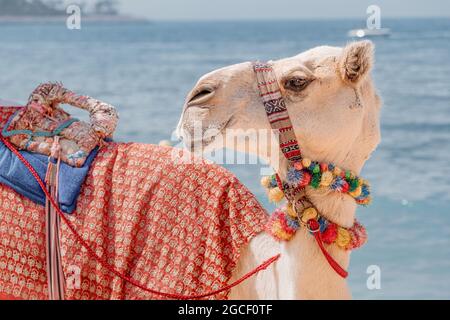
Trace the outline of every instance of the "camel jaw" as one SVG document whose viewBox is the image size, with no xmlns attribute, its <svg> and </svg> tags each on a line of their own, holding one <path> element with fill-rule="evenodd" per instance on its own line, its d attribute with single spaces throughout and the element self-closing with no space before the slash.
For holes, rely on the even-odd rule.
<svg viewBox="0 0 450 320">
<path fill-rule="evenodd" d="M 233 117 L 231 115 L 229 119 L 218 123 L 210 123 L 205 127 L 201 125 L 201 122 L 195 121 L 182 121 L 177 130 L 177 135 L 183 142 L 186 149 L 194 153 L 202 153 L 208 150 L 219 148 L 219 145 L 214 146 L 217 140 L 221 140 L 219 144 L 224 142 L 225 132 L 229 128 L 233 121 Z M 222 137 L 222 140 L 217 138 Z"/>
</svg>

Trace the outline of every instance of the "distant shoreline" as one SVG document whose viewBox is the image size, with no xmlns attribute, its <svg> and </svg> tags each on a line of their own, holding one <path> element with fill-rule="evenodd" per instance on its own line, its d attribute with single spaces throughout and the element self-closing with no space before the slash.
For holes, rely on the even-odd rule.
<svg viewBox="0 0 450 320">
<path fill-rule="evenodd" d="M 82 15 L 81 17 L 82 21 L 91 22 L 150 22 L 149 19 L 131 16 L 123 15 Z M 0 16 L 0 22 L 57 22 L 64 21 L 71 15 L 67 14 L 68 15 L 44 16 Z"/>
</svg>

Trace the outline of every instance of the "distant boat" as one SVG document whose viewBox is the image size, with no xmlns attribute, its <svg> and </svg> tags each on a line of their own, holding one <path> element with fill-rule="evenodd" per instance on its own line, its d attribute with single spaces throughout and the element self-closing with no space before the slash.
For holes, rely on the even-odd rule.
<svg viewBox="0 0 450 320">
<path fill-rule="evenodd" d="M 347 33 L 348 37 L 357 38 L 369 37 L 388 36 L 392 33 L 391 32 L 389 28 L 381 28 L 379 29 L 355 29 L 351 30 Z"/>
</svg>

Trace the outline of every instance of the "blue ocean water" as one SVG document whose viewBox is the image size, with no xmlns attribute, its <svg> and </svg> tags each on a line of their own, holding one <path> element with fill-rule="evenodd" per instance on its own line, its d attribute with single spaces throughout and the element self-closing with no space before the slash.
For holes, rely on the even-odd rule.
<svg viewBox="0 0 450 320">
<path fill-rule="evenodd" d="M 355 299 L 400 299 L 404 298 L 435 299 L 450 299 L 450 19 L 400 20 L 383 20 L 383 27 L 391 28 L 392 36 L 375 40 L 376 50 L 375 82 L 384 101 L 382 116 L 382 143 L 369 161 L 363 173 L 372 183 L 375 200 L 372 206 L 358 210 L 358 217 L 368 227 L 369 243 L 362 249 L 353 252 L 349 280 Z M 256 59 L 275 59 L 290 56 L 318 45 L 344 45 L 348 40 L 345 33 L 350 29 L 364 26 L 366 22 L 357 20 L 310 21 L 211 22 L 99 23 L 82 24 L 82 30 L 67 30 L 64 23 L 0 23 L 0 98 L 24 102 L 37 84 L 46 81 L 61 81 L 69 88 L 109 102 L 118 107 L 121 117 L 116 139 L 153 143 L 169 138 L 177 123 L 185 95 L 202 74 L 226 65 Z M 267 206 L 263 190 L 259 186 L 259 166 L 236 166 L 228 166 Z M 371 265 L 379 266 L 381 273 L 381 289 L 369 290 L 366 284 L 368 276 L 366 270 Z"/>
</svg>

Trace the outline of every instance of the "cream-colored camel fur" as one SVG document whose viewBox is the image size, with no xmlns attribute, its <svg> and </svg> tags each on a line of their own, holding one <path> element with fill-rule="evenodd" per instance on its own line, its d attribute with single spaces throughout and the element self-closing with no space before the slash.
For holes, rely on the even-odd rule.
<svg viewBox="0 0 450 320">
<path fill-rule="evenodd" d="M 323 46 L 314 48 L 293 57 L 272 62 L 301 148 L 304 156 L 317 161 L 330 162 L 358 173 L 380 140 L 379 120 L 380 100 L 373 85 L 370 75 L 373 57 L 373 46 L 371 42 L 363 41 L 351 43 L 343 48 Z M 204 147 L 212 149 L 225 145 L 240 151 L 254 153 L 268 160 L 277 169 L 279 163 L 273 163 L 273 158 L 270 150 L 279 150 L 271 141 L 264 145 L 256 142 L 231 144 L 229 140 L 219 138 L 227 129 L 245 129 L 269 130 L 270 128 L 258 90 L 255 76 L 251 63 L 242 63 L 214 71 L 202 77 L 188 96 L 178 128 L 179 135 L 185 140 L 187 146 L 191 147 L 199 143 Z M 237 278 L 277 253 L 281 253 L 281 258 L 270 268 L 231 290 L 230 298 L 245 299 L 344 299 L 351 297 L 346 281 L 331 268 L 320 251 L 313 237 L 302 227 L 290 242 L 280 243 L 263 233 L 255 237 L 242 252 L 241 257 L 233 277 Z M 354 219 L 356 204 L 349 196 L 318 190 L 306 189 L 307 195 L 326 218 L 345 227 L 350 227 Z M 342 267 L 348 269 L 350 253 L 332 245 L 327 248 L 329 252 Z M 201 122 L 203 128 L 199 137 L 193 134 L 195 125 Z"/>
</svg>

